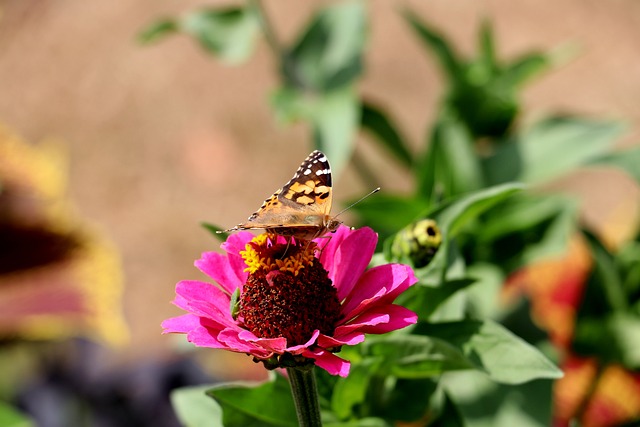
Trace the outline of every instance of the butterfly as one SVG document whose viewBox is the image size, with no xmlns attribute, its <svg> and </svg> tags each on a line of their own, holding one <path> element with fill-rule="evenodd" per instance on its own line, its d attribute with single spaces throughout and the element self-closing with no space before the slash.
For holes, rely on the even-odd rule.
<svg viewBox="0 0 640 427">
<path fill-rule="evenodd" d="M 303 240 L 311 240 L 337 229 L 341 222 L 330 215 L 332 203 L 332 181 L 331 168 L 326 155 L 319 150 L 315 150 L 304 160 L 293 176 L 285 185 L 264 201 L 261 207 L 248 218 L 245 222 L 223 232 L 230 232 L 251 229 L 263 229 L 271 233 Z"/>
</svg>

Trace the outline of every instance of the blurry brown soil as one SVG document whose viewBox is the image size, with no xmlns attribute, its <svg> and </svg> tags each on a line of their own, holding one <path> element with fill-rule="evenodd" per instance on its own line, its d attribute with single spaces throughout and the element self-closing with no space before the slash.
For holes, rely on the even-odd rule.
<svg viewBox="0 0 640 427">
<path fill-rule="evenodd" d="M 268 96 L 277 83 L 274 61 L 263 42 L 250 62 L 234 68 L 217 63 L 185 36 L 174 36 L 154 46 L 142 47 L 134 41 L 139 30 L 157 18 L 180 13 L 206 2 L 198 1 L 141 0 L 134 2 L 82 2 L 71 0 L 0 1 L 0 120 L 32 142 L 51 137 L 67 141 L 70 158 L 70 193 L 82 215 L 99 225 L 121 248 L 126 278 L 125 309 L 133 334 L 130 356 L 166 349 L 170 340 L 160 335 L 160 321 L 180 312 L 169 304 L 176 281 L 203 277 L 192 265 L 201 252 L 217 248 L 219 243 L 197 225 L 203 220 L 230 227 L 244 218 L 293 173 L 312 146 L 304 126 L 279 127 L 269 109 Z M 473 53 L 478 25 L 487 16 L 494 22 L 500 56 L 510 58 L 531 49 L 547 50 L 569 44 L 578 48 L 577 57 L 529 86 L 525 93 L 526 120 L 554 110 L 621 119 L 630 124 L 631 136 L 622 143 L 637 141 L 640 119 L 640 3 L 634 0 L 568 0 L 561 2 L 478 0 L 369 1 L 373 20 L 362 93 L 386 107 L 416 146 L 421 144 L 443 89 L 438 69 L 397 13 L 407 5 L 454 39 L 462 52 Z M 638 211 L 639 191 L 623 175 L 596 171 L 565 178 L 555 186 L 578 194 L 585 202 L 585 218 L 592 222 L 603 221 L 612 211 L 623 217 Z M 266 6 L 282 39 L 291 40 L 321 2 L 267 1 Z M 385 154 L 367 142 L 359 141 L 358 149 L 368 161 L 387 168 L 385 186 L 392 189 L 411 189 L 407 175 L 385 160 Z M 335 194 L 338 202 L 370 188 L 350 170 L 337 179 Z"/>
</svg>

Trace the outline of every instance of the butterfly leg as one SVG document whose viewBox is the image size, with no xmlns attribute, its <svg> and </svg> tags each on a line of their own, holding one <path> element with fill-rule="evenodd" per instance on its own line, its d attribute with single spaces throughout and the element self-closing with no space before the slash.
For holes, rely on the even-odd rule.
<svg viewBox="0 0 640 427">
<path fill-rule="evenodd" d="M 288 251 L 292 243 L 293 236 L 287 236 L 285 237 L 287 244 L 287 245 L 285 249 L 280 258 L 281 260 L 285 258 Z"/>
<path fill-rule="evenodd" d="M 332 238 L 334 236 L 330 235 L 325 235 L 317 237 L 319 239 L 327 239 L 325 244 L 320 248 L 320 245 L 316 246 L 319 248 L 319 252 L 320 252 L 317 257 L 320 258 L 324 250 L 324 249 L 328 244 Z"/>
<path fill-rule="evenodd" d="M 308 251 L 311 244 L 313 240 L 307 240 L 307 245 L 305 249 L 305 253 L 306 252 Z"/>
</svg>

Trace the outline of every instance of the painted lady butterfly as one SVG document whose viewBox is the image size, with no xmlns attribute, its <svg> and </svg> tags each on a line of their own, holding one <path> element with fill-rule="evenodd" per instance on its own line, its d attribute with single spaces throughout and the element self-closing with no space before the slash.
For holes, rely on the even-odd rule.
<svg viewBox="0 0 640 427">
<path fill-rule="evenodd" d="M 264 229 L 268 232 L 298 239 L 311 240 L 334 230 L 342 223 L 330 215 L 332 200 L 332 182 L 331 169 L 327 158 L 321 151 L 315 150 L 305 159 L 289 182 L 275 192 L 272 196 L 265 200 L 261 207 L 248 218 L 246 222 L 239 224 L 224 232 L 252 229 Z"/>
</svg>

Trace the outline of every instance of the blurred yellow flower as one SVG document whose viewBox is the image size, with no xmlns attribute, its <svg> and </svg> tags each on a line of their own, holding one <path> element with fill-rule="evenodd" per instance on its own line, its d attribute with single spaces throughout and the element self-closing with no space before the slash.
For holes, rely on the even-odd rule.
<svg viewBox="0 0 640 427">
<path fill-rule="evenodd" d="M 75 214 L 71 204 L 65 195 L 66 185 L 66 157 L 61 144 L 49 143 L 34 145 L 27 143 L 4 127 L 0 125 L 0 339 L 50 340 L 82 336 L 114 345 L 121 344 L 127 340 L 128 332 L 121 310 L 121 299 L 123 280 L 119 256 L 114 246 L 99 232 Z"/>
</svg>

